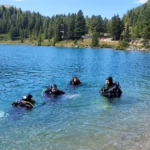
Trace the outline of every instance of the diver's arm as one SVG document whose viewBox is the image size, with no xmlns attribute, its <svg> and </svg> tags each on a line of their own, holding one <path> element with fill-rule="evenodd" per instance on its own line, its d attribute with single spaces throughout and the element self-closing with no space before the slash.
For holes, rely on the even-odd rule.
<svg viewBox="0 0 150 150">
<path fill-rule="evenodd" d="M 65 92 L 61 91 L 61 94 L 65 94 Z"/>
<path fill-rule="evenodd" d="M 34 104 L 35 104 L 35 100 L 33 99 L 31 99 L 31 103 Z"/>
<path fill-rule="evenodd" d="M 15 107 L 19 106 L 18 105 L 18 101 L 16 101 L 11 104 L 11 105 Z"/>
<path fill-rule="evenodd" d="M 61 94 L 65 94 L 65 92 L 59 90 L 58 93 Z"/>
<path fill-rule="evenodd" d="M 81 82 L 82 81 L 78 80 L 78 84 L 81 84 Z"/>
<path fill-rule="evenodd" d="M 113 84 L 112 86 L 108 88 L 105 92 L 108 93 L 109 92 L 110 93 L 116 91 L 118 88 L 117 84 Z"/>
<path fill-rule="evenodd" d="M 105 91 L 105 85 L 104 85 L 99 92 L 101 94 L 103 94 Z"/>
<path fill-rule="evenodd" d="M 72 85 L 72 81 L 69 81 L 67 85 L 68 87 Z"/>
<path fill-rule="evenodd" d="M 51 90 L 47 89 L 46 88 L 45 93 L 49 93 L 50 91 Z"/>
</svg>

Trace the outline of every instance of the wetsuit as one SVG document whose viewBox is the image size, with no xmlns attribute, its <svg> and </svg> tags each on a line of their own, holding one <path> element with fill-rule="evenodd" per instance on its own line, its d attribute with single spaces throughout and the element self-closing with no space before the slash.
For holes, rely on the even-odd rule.
<svg viewBox="0 0 150 150">
<path fill-rule="evenodd" d="M 77 82 L 71 81 L 68 83 L 71 85 L 80 85 L 82 83 L 78 80 Z"/>
<path fill-rule="evenodd" d="M 107 85 L 107 84 L 103 86 L 103 87 L 100 92 L 103 96 L 110 97 L 120 97 L 122 93 L 119 83 L 112 83 L 111 85 Z"/>
<path fill-rule="evenodd" d="M 52 89 L 47 89 L 45 92 L 46 95 L 49 96 L 55 97 L 61 95 L 62 95 L 66 93 L 60 90 L 58 90 L 54 93 L 50 90 Z"/>
<path fill-rule="evenodd" d="M 34 100 L 30 98 L 28 98 L 24 99 L 18 100 L 12 103 L 12 106 L 17 107 L 24 107 L 28 109 L 33 108 L 35 103 L 35 101 Z"/>
</svg>

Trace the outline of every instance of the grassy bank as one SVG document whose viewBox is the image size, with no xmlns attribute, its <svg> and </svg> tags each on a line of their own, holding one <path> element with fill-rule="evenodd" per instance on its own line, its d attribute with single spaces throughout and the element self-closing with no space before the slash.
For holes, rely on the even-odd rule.
<svg viewBox="0 0 150 150">
<path fill-rule="evenodd" d="M 75 44 L 74 41 L 75 40 L 66 40 L 55 43 L 55 46 L 60 47 L 91 47 L 92 40 L 90 39 L 86 39 L 82 40 L 78 40 Z M 9 40 L 0 40 L 0 44 L 23 44 L 34 45 L 38 45 L 38 42 L 36 40 L 32 40 L 32 41 L 28 39 L 26 39 L 22 41 L 20 40 L 13 40 L 15 41 Z M 118 42 L 116 41 L 110 41 L 112 42 L 105 41 L 107 42 L 103 41 L 101 41 L 100 40 L 99 45 L 98 47 L 103 48 L 116 48 L 118 44 Z M 43 40 L 41 43 L 42 46 L 51 46 L 54 44 L 51 41 L 47 40 Z"/>
<path fill-rule="evenodd" d="M 74 40 L 68 40 L 60 41 L 54 44 L 53 43 L 52 41 L 46 40 L 42 40 L 41 45 L 44 46 L 48 46 L 65 47 L 80 47 L 82 48 L 91 47 L 92 40 L 90 39 L 82 39 L 84 40 L 79 40 L 75 42 Z M 25 39 L 23 41 L 19 40 L 13 40 L 15 41 L 9 40 L 0 40 L 0 44 L 17 44 L 34 45 L 38 45 L 38 41 L 37 40 L 33 40 Z M 119 49 L 120 44 L 119 41 L 113 41 L 105 39 L 107 40 L 103 41 L 105 40 L 101 41 L 100 39 L 99 44 L 100 45 L 96 48 L 106 48 Z M 134 51 L 135 50 L 137 49 L 138 50 L 143 49 L 143 46 L 140 44 L 136 45 L 138 44 L 129 44 L 129 48 L 132 47 Z M 123 50 L 127 48 L 122 48 L 122 50 Z M 146 50 L 148 50 L 147 48 Z"/>
<path fill-rule="evenodd" d="M 61 41 L 56 43 L 55 46 L 66 47 L 91 47 L 92 40 L 90 39 L 86 39 L 82 40 L 78 40 L 76 44 L 75 45 L 74 41 L 70 40 L 66 41 Z M 104 41 L 99 41 L 99 46 L 97 47 L 102 48 L 116 48 L 118 46 L 118 42 L 116 41 L 110 41 L 112 42 Z"/>
</svg>

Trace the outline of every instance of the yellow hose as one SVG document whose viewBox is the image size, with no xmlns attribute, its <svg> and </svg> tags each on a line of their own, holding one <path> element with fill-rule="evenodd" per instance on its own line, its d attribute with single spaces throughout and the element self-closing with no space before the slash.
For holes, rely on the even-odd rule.
<svg viewBox="0 0 150 150">
<path fill-rule="evenodd" d="M 46 88 L 42 90 L 41 94 L 43 97 L 43 95 L 47 88 Z"/>
<path fill-rule="evenodd" d="M 30 104 L 34 109 L 34 105 L 31 103 L 27 101 L 21 101 L 24 102 L 28 104 Z"/>
</svg>

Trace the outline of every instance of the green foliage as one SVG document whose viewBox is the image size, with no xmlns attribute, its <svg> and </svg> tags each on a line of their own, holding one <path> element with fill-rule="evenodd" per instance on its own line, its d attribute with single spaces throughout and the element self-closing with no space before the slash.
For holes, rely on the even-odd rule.
<svg viewBox="0 0 150 150">
<path fill-rule="evenodd" d="M 50 17 L 45 17 L 38 13 L 27 11 L 23 11 L 14 7 L 8 8 L 4 6 L 0 6 L 0 35 L 5 34 L 10 35 L 3 38 L 2 36 L 0 39 L 22 40 L 21 42 L 28 38 L 32 41 L 36 40 L 40 44 L 41 42 L 40 37 L 49 41 L 53 40 L 53 44 L 57 43 L 56 42 L 68 39 L 68 40 L 81 39 L 86 33 L 89 36 L 93 35 L 93 41 L 96 41 L 95 34 L 100 37 L 105 33 L 109 33 L 113 40 L 119 40 L 121 39 L 128 43 L 131 39 L 142 38 L 146 41 L 150 41 L 150 18 L 149 20 L 150 12 L 150 0 L 148 2 L 136 8 L 129 11 L 125 14 L 121 20 L 118 15 L 114 15 L 109 21 L 107 18 L 102 19 L 101 15 L 93 15 L 90 17 L 86 16 L 85 18 L 81 9 L 77 13 L 65 15 L 57 15 Z"/>
<path fill-rule="evenodd" d="M 9 36 L 11 40 L 21 39 L 20 40 L 28 38 L 31 40 L 29 41 L 35 40 L 39 41 L 39 34 L 42 34 L 44 39 L 48 39 L 50 42 L 50 39 L 54 38 L 55 42 L 60 41 L 66 39 L 72 39 L 70 40 L 77 39 L 81 39 L 83 35 L 90 33 L 91 31 L 94 32 L 96 31 L 99 34 L 107 30 L 107 27 L 108 19 L 105 18 L 105 23 L 104 21 L 100 15 L 86 18 L 85 20 L 85 18 L 82 11 L 81 10 L 76 14 L 60 15 L 52 16 L 51 18 L 42 16 L 41 14 L 37 12 L 38 13 L 27 11 L 24 12 L 20 9 L 18 9 L 14 7 L 7 8 L 4 6 L 0 6 L 0 34 L 5 34 L 9 33 L 10 36 Z"/>
<path fill-rule="evenodd" d="M 75 46 L 76 45 L 78 44 L 78 40 L 76 38 L 74 41 Z"/>
<path fill-rule="evenodd" d="M 41 34 L 39 34 L 38 39 L 38 46 L 41 46 L 42 42 L 42 38 Z"/>
<path fill-rule="evenodd" d="M 101 16 L 100 15 L 98 16 L 94 16 L 94 14 L 91 18 L 90 29 L 92 33 L 93 33 L 97 32 L 95 33 L 100 34 L 101 31 L 102 33 L 104 29 L 103 28 L 103 20 Z"/>
<path fill-rule="evenodd" d="M 99 44 L 98 35 L 95 31 L 95 33 L 93 33 L 92 38 L 92 42 L 91 46 L 93 47 L 97 47 Z"/>
<path fill-rule="evenodd" d="M 115 49 L 116 48 L 115 45 L 110 44 L 106 43 L 100 43 L 100 48 L 111 48 Z"/>
<path fill-rule="evenodd" d="M 11 27 L 10 32 L 10 38 L 11 40 L 15 40 L 17 35 L 17 31 L 16 28 Z"/>
<path fill-rule="evenodd" d="M 21 39 L 21 43 L 24 43 L 24 39 L 22 37 Z"/>
<path fill-rule="evenodd" d="M 111 35 L 114 41 L 115 40 L 119 40 L 120 39 L 123 27 L 123 24 L 118 14 L 117 17 L 115 14 L 114 17 L 113 16 L 109 24 L 109 32 Z"/>
<path fill-rule="evenodd" d="M 67 38 L 70 39 L 74 39 L 74 36 L 75 24 L 76 15 L 74 14 L 70 15 L 69 13 L 68 18 L 68 27 Z"/>
<path fill-rule="evenodd" d="M 128 48 L 129 47 L 129 43 L 124 41 L 120 40 L 117 48 L 116 49 L 120 50 L 124 50 Z"/>
<path fill-rule="evenodd" d="M 141 38 L 141 37 L 145 39 L 150 39 L 150 23 L 149 19 L 150 13 L 150 0 L 149 1 L 141 6 L 138 7 L 129 11 L 128 11 L 126 15 L 124 15 L 123 19 L 124 23 L 127 23 L 131 28 L 131 37 L 136 38 Z"/>
<path fill-rule="evenodd" d="M 143 46 L 146 48 L 150 49 L 150 41 L 148 39 L 144 39 L 142 42 L 143 42 Z"/>
<path fill-rule="evenodd" d="M 85 19 L 83 15 L 83 12 L 80 10 L 77 14 L 75 22 L 75 26 L 74 35 L 75 39 L 81 39 L 82 36 L 85 35 L 86 31 L 86 25 L 85 27 L 86 23 L 85 25 Z"/>
<path fill-rule="evenodd" d="M 106 18 L 104 18 L 103 23 L 103 33 L 107 33 L 108 31 L 108 24 L 109 20 Z"/>
<path fill-rule="evenodd" d="M 131 41 L 131 37 L 129 27 L 129 25 L 127 24 L 124 29 L 123 36 L 123 40 L 126 42 L 130 42 Z"/>
<path fill-rule="evenodd" d="M 54 40 L 53 38 L 52 45 L 55 46 L 56 42 L 55 38 Z"/>
<path fill-rule="evenodd" d="M 141 35 L 144 40 L 146 40 L 150 39 L 150 21 L 148 19 L 143 25 L 143 31 L 142 29 Z"/>
</svg>

